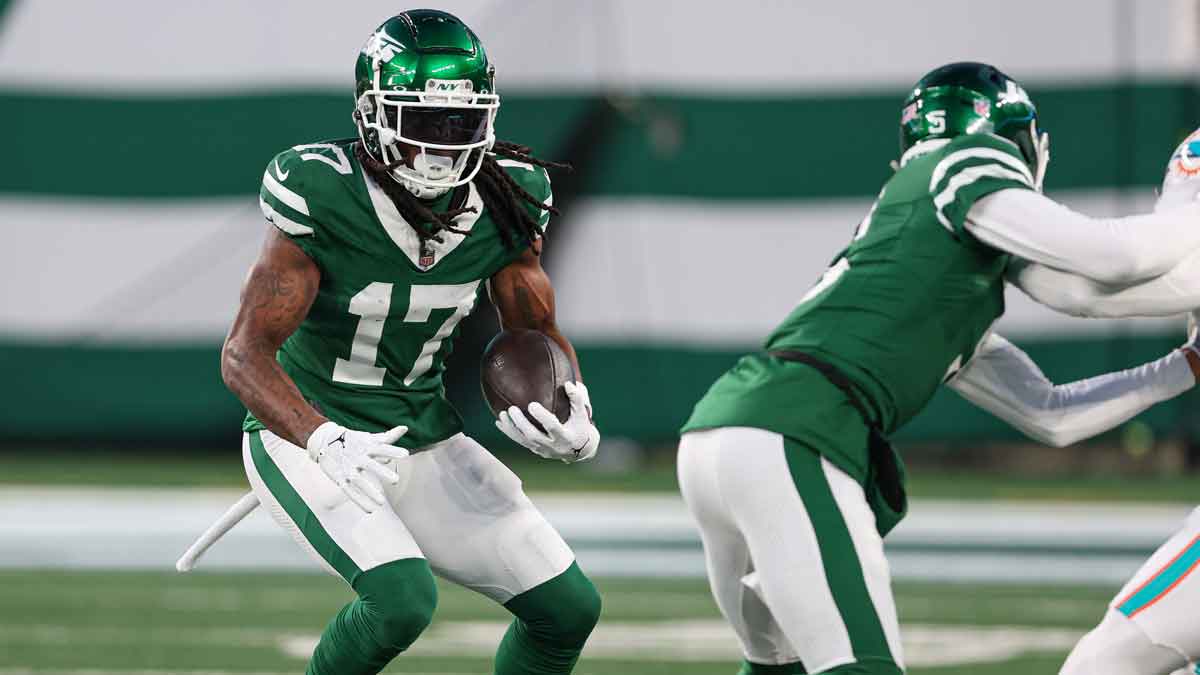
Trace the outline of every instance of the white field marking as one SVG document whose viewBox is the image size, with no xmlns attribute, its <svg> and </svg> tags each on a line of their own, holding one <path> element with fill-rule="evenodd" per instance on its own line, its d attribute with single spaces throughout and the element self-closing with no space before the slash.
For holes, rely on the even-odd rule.
<svg viewBox="0 0 1200 675">
<path fill-rule="evenodd" d="M 954 626 L 931 624 L 918 624 L 901 627 L 907 665 L 918 667 L 927 667 L 1004 662 L 1029 653 L 1067 651 L 1082 636 L 1080 631 L 1021 626 Z M 586 658 L 664 662 L 713 662 L 739 658 L 740 650 L 731 630 L 720 619 L 664 622 L 602 622 L 589 639 L 585 652 Z M 507 628 L 506 622 L 436 622 L 406 653 L 426 657 L 450 656 L 487 658 L 491 656 Z M 298 659 L 307 659 L 318 641 L 314 636 L 281 639 L 280 645 L 285 655 Z"/>
<path fill-rule="evenodd" d="M 148 628 L 137 626 L 88 626 L 84 627 L 47 624 L 18 625 L 14 624 L 0 624 L 0 644 L 29 644 L 65 646 L 96 645 L 122 646 L 151 644 L 164 645 L 210 645 L 226 647 L 273 647 L 290 634 L 286 631 L 251 627 L 210 629 L 168 628 Z"/>
<path fill-rule="evenodd" d="M 228 612 L 246 609 L 287 611 L 328 608 L 330 605 L 329 598 L 324 596 L 314 596 L 281 589 L 269 589 L 248 591 L 231 589 L 169 587 L 162 595 L 160 606 L 167 609 L 178 611 L 209 611 Z"/>
<path fill-rule="evenodd" d="M 176 611 L 202 611 L 233 612 L 247 609 L 264 610 L 283 610 L 320 609 L 329 607 L 329 599 L 323 596 L 315 597 L 286 590 L 261 590 L 247 591 L 230 589 L 194 588 L 168 588 L 162 593 L 160 607 Z M 627 607 L 627 613 L 636 615 L 640 604 L 657 617 L 666 614 L 693 612 L 697 609 L 716 612 L 711 598 L 706 589 L 701 593 L 667 592 L 649 595 L 630 591 L 603 592 L 605 600 Z M 1087 608 L 1094 609 L 1094 603 L 1090 603 Z"/>
</svg>

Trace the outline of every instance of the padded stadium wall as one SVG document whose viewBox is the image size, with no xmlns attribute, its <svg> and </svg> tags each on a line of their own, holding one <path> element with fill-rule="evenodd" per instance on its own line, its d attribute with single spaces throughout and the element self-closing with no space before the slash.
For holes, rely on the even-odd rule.
<svg viewBox="0 0 1200 675">
<path fill-rule="evenodd" d="M 578 346 L 604 431 L 645 441 L 667 441 L 712 378 L 760 340 L 814 281 L 863 216 L 895 156 L 898 104 L 919 74 L 945 61 L 990 60 L 1028 85 L 1052 134 L 1054 155 L 1047 184 L 1050 194 L 1097 216 L 1147 208 L 1169 150 L 1200 121 L 1196 1 L 1014 0 L 1000 17 L 987 5 L 940 0 L 913 4 L 852 0 L 835 3 L 754 2 L 737 6 L 681 0 L 441 2 L 472 25 L 488 44 L 504 100 L 498 132 L 552 157 L 572 125 L 600 97 L 614 108 L 615 122 L 560 233 L 551 226 L 547 261 L 558 289 L 562 324 Z M 338 5 L 305 0 L 278 7 L 246 2 L 166 3 L 136 0 L 113 4 L 25 0 L 0 3 L 0 122 L 9 159 L 0 170 L 0 370 L 8 384 L 0 393 L 0 427 L 6 438 L 227 438 L 236 433 L 241 407 L 220 385 L 216 353 L 264 229 L 254 198 L 264 164 L 280 149 L 298 143 L 351 135 L 352 61 L 365 34 L 397 6 L 372 0 Z M 1081 321 L 1055 315 L 1013 292 L 999 329 L 1023 345 L 1059 380 L 1127 366 L 1158 355 L 1182 340 L 1182 321 Z M 945 395 L 909 429 L 909 438 L 942 440 L 1012 438 L 1012 431 Z M 1188 433 L 1183 401 L 1157 407 L 1142 419 L 1161 433 Z"/>
</svg>

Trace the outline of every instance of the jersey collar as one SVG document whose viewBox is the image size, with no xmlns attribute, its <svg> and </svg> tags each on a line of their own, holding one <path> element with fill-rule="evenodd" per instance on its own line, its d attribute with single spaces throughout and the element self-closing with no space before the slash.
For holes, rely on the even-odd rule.
<svg viewBox="0 0 1200 675">
<path fill-rule="evenodd" d="M 915 158 L 937 150 L 950 143 L 952 139 L 930 139 L 919 142 L 908 149 L 901 157 L 898 164 L 902 167 Z"/>
<path fill-rule="evenodd" d="M 401 215 L 393 202 L 368 173 L 364 172 L 363 179 L 377 218 L 390 238 L 418 270 L 427 271 L 433 268 L 462 243 L 483 212 L 483 202 L 473 182 L 469 184 L 469 191 L 464 207 L 475 207 L 475 212 L 464 213 L 453 219 L 455 228 L 463 233 L 443 230 L 440 234 L 442 241 L 430 240 L 426 251 L 422 253 L 420 240 L 416 231 Z"/>
</svg>

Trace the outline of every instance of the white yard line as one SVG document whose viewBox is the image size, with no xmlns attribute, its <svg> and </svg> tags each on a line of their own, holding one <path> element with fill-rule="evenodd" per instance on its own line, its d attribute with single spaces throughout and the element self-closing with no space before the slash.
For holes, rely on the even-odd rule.
<svg viewBox="0 0 1200 675">
<path fill-rule="evenodd" d="M 1080 638 L 1080 631 L 1026 626 L 973 626 L 930 624 L 911 624 L 903 627 L 904 649 L 908 666 L 927 667 L 992 663 L 1000 663 L 1032 653 L 1065 652 Z M 28 626 L 0 624 L 0 643 L 16 641 L 45 645 L 76 646 L 87 644 L 123 645 L 219 645 L 223 647 L 270 647 L 297 661 L 308 660 L 319 636 L 249 627 L 193 630 L 108 627 L 76 627 L 44 624 Z M 737 661 L 741 652 L 729 627 L 721 620 L 703 620 L 601 623 L 590 638 L 584 654 L 587 659 L 672 663 Z M 491 658 L 509 623 L 501 621 L 449 621 L 434 624 L 408 652 L 413 657 Z M 40 669 L 24 667 L 0 669 L 0 675 L 107 675 L 114 672 L 133 675 L 233 675 L 233 671 L 183 670 Z M 237 675 L 275 675 L 266 673 L 241 673 Z"/>
</svg>

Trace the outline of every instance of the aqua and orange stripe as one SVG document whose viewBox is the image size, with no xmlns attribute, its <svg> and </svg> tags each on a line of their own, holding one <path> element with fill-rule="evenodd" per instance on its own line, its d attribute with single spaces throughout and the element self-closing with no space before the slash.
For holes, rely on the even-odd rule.
<svg viewBox="0 0 1200 675">
<path fill-rule="evenodd" d="M 1196 535 L 1188 545 L 1141 585 L 1116 604 L 1116 609 L 1131 618 L 1156 604 L 1200 566 L 1200 535 Z"/>
</svg>

